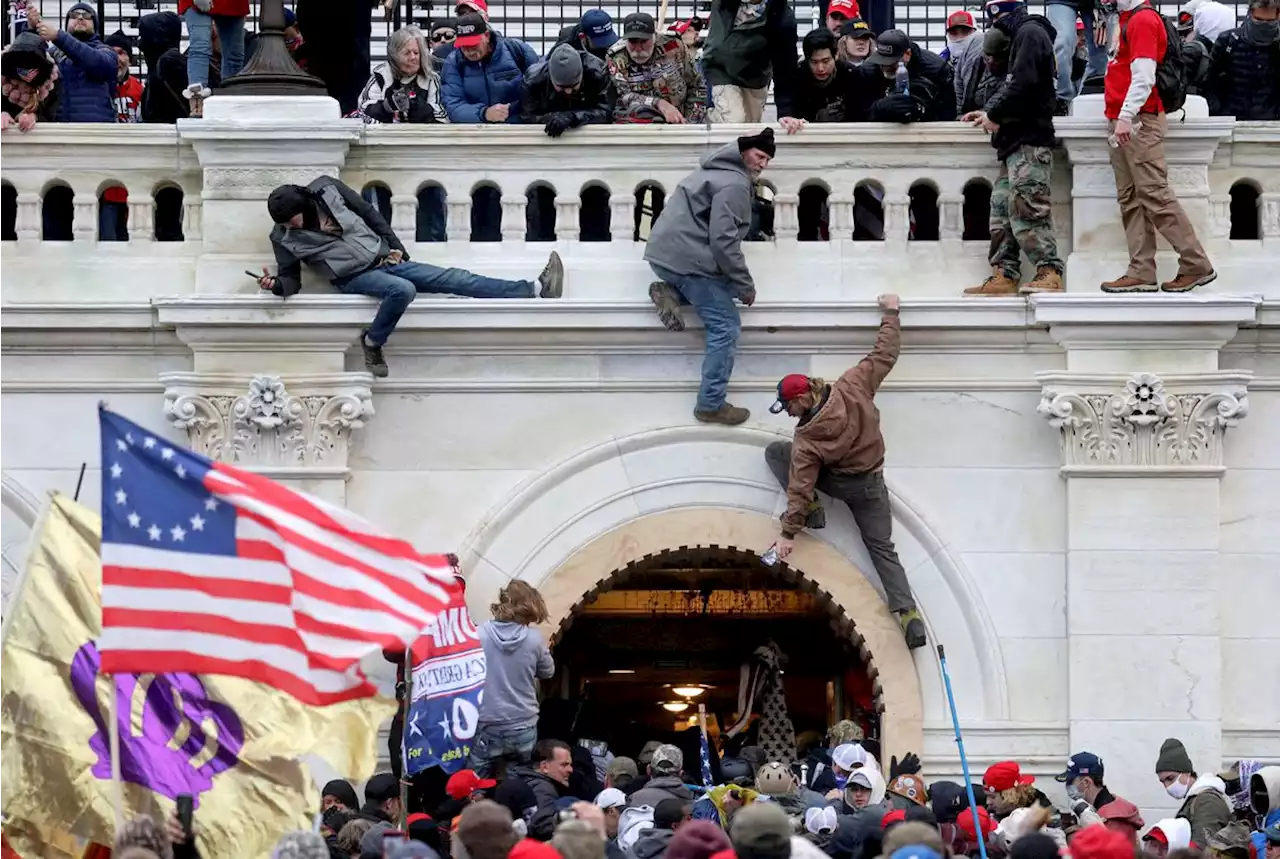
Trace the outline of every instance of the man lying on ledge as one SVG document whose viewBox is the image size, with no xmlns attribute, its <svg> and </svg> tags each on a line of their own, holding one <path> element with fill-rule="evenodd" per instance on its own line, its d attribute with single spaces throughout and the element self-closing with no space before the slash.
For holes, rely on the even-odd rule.
<svg viewBox="0 0 1280 859">
<path fill-rule="evenodd" d="M 563 264 L 554 250 L 536 282 L 504 280 L 479 275 L 457 268 L 443 268 L 410 261 L 405 247 L 379 212 L 348 186 L 333 177 L 321 176 L 307 186 L 281 185 L 271 192 L 266 205 L 275 224 L 270 236 L 279 271 L 273 277 L 265 267 L 258 286 L 284 298 L 300 292 L 300 262 L 305 262 L 345 294 L 367 295 L 381 300 L 373 322 L 360 336 L 367 368 L 376 378 L 389 375 L 381 349 L 410 303 L 419 292 L 481 298 L 560 298 L 563 291 Z"/>
</svg>

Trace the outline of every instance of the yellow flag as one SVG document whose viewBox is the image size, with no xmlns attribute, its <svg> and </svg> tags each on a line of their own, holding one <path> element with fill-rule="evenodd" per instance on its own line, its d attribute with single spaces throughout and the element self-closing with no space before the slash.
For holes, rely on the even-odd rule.
<svg viewBox="0 0 1280 859">
<path fill-rule="evenodd" d="M 170 674 L 115 677 L 125 820 L 142 813 L 163 819 L 180 793 L 195 796 L 199 850 L 206 859 L 242 859 L 266 855 L 284 831 L 311 828 L 320 795 L 301 757 L 312 753 L 352 780 L 368 779 L 375 767 L 377 726 L 395 710 L 389 698 L 310 708 L 268 687 L 236 678 Z M 39 848 L 23 836 L 26 832 L 62 833 L 105 844 L 113 842 L 114 818 L 107 728 L 113 679 L 97 674 L 101 612 L 100 517 L 62 496 L 53 497 L 35 531 L 21 586 L 4 621 L 3 651 L 0 660 L 0 761 L 6 832 L 20 854 L 40 857 Z"/>
</svg>

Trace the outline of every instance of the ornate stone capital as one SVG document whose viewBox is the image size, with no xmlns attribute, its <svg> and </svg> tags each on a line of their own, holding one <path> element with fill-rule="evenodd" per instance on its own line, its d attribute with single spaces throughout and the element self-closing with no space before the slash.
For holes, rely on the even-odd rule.
<svg viewBox="0 0 1280 859">
<path fill-rule="evenodd" d="M 362 372 L 290 377 L 288 384 L 280 376 L 263 374 L 248 377 L 229 374 L 181 373 L 162 374 L 161 380 L 165 385 L 164 415 L 175 427 L 186 432 L 190 448 L 213 459 L 282 476 L 346 477 L 351 436 L 375 413 L 371 399 L 371 375 Z"/>
<path fill-rule="evenodd" d="M 1218 476 L 1225 471 L 1223 454 L 1226 430 L 1248 414 L 1247 385 L 1253 374 L 1229 371 L 1185 376 L 1160 376 L 1144 371 L 1127 376 L 1050 373 L 1037 374 L 1043 389 L 1038 411 L 1061 435 L 1064 460 L 1063 473 L 1099 476 Z"/>
</svg>

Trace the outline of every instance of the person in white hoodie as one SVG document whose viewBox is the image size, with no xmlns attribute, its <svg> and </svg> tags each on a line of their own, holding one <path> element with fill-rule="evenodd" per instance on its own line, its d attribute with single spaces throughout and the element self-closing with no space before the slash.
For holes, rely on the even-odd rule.
<svg viewBox="0 0 1280 859">
<path fill-rule="evenodd" d="M 536 740 L 538 715 L 537 680 L 552 678 L 555 668 L 547 643 L 539 631 L 530 627 L 549 619 L 543 598 L 535 587 L 516 579 L 500 590 L 497 602 L 490 606 L 493 619 L 480 626 L 479 636 L 486 658 L 486 679 L 469 765 L 482 778 L 488 777 L 495 762 L 502 758 L 528 764 Z"/>
<path fill-rule="evenodd" d="M 1142 853 L 1153 859 L 1162 859 L 1176 850 L 1189 848 L 1191 841 L 1191 826 L 1184 818 L 1170 818 L 1159 821 L 1142 837 Z"/>
<path fill-rule="evenodd" d="M 1210 774 L 1198 776 L 1182 742 L 1175 738 L 1168 738 L 1162 744 L 1155 768 L 1157 777 L 1171 798 L 1183 801 L 1175 817 L 1188 821 L 1190 828 L 1190 839 L 1202 849 L 1207 847 L 1209 838 L 1233 820 L 1233 811 L 1226 795 L 1226 785 L 1220 777 Z"/>
</svg>

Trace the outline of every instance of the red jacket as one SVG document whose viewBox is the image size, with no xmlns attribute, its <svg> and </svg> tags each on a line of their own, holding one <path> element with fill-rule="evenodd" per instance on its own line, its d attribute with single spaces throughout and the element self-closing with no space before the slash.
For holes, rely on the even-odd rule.
<svg viewBox="0 0 1280 859">
<path fill-rule="evenodd" d="M 247 17 L 250 11 L 249 0 L 212 0 L 211 14 L 215 15 L 235 17 Z M 178 7 L 178 15 L 184 15 L 186 10 L 194 6 L 193 0 L 179 0 Z"/>
</svg>

